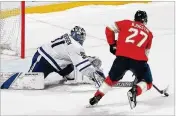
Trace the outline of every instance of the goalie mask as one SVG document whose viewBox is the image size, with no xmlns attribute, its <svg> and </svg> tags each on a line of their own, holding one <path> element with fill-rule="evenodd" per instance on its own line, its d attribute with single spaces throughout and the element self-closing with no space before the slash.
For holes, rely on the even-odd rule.
<svg viewBox="0 0 176 116">
<path fill-rule="evenodd" d="M 79 26 L 75 26 L 71 31 L 71 37 L 76 41 L 82 45 L 83 45 L 84 42 L 86 37 L 86 33 L 84 29 L 85 28 L 83 28 Z"/>
</svg>

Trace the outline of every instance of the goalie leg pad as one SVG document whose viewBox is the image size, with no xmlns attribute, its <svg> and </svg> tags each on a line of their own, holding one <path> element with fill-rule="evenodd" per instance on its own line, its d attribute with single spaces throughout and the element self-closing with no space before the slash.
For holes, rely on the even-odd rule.
<svg viewBox="0 0 176 116">
<path fill-rule="evenodd" d="M 44 89 L 44 77 L 43 73 L 9 73 L 11 72 L 7 73 L 2 73 L 1 71 L 0 76 L 1 79 L 0 82 L 1 89 Z"/>
</svg>

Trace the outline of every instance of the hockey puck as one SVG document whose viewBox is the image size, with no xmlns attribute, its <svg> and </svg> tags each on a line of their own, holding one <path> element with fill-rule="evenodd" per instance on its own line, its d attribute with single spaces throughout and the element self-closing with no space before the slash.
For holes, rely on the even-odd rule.
<svg viewBox="0 0 176 116">
<path fill-rule="evenodd" d="M 164 94 L 167 98 L 169 95 L 168 93 L 164 93 Z"/>
</svg>

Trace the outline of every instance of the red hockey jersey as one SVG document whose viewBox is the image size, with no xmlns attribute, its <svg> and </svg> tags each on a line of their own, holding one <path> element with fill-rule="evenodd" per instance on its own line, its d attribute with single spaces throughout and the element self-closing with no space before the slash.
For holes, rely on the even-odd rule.
<svg viewBox="0 0 176 116">
<path fill-rule="evenodd" d="M 146 52 L 151 48 L 152 40 L 153 36 L 151 32 L 143 23 L 127 20 L 121 20 L 123 21 L 119 21 L 115 22 L 115 25 L 118 32 L 118 37 L 117 41 L 115 41 L 115 33 L 114 30 L 109 29 L 111 28 L 106 27 L 106 34 L 107 40 L 110 45 L 115 44 L 115 42 L 116 42 L 116 48 L 117 48 L 116 52 L 116 56 L 123 56 L 131 58 L 137 60 L 148 61 L 147 53 Z"/>
</svg>

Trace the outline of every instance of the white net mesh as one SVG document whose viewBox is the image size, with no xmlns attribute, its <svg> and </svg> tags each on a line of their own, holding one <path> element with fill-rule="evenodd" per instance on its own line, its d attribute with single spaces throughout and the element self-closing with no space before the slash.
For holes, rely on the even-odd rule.
<svg viewBox="0 0 176 116">
<path fill-rule="evenodd" d="M 0 54 L 11 55 L 20 55 L 20 48 L 21 28 L 20 24 L 21 20 L 20 11 L 20 2 L 1 2 L 1 8 L 0 15 L 1 13 L 0 20 Z M 12 5 L 16 4 L 15 5 L 15 6 Z M 12 8 L 15 7 L 17 8 Z M 10 7 L 11 6 L 13 7 Z"/>
</svg>

